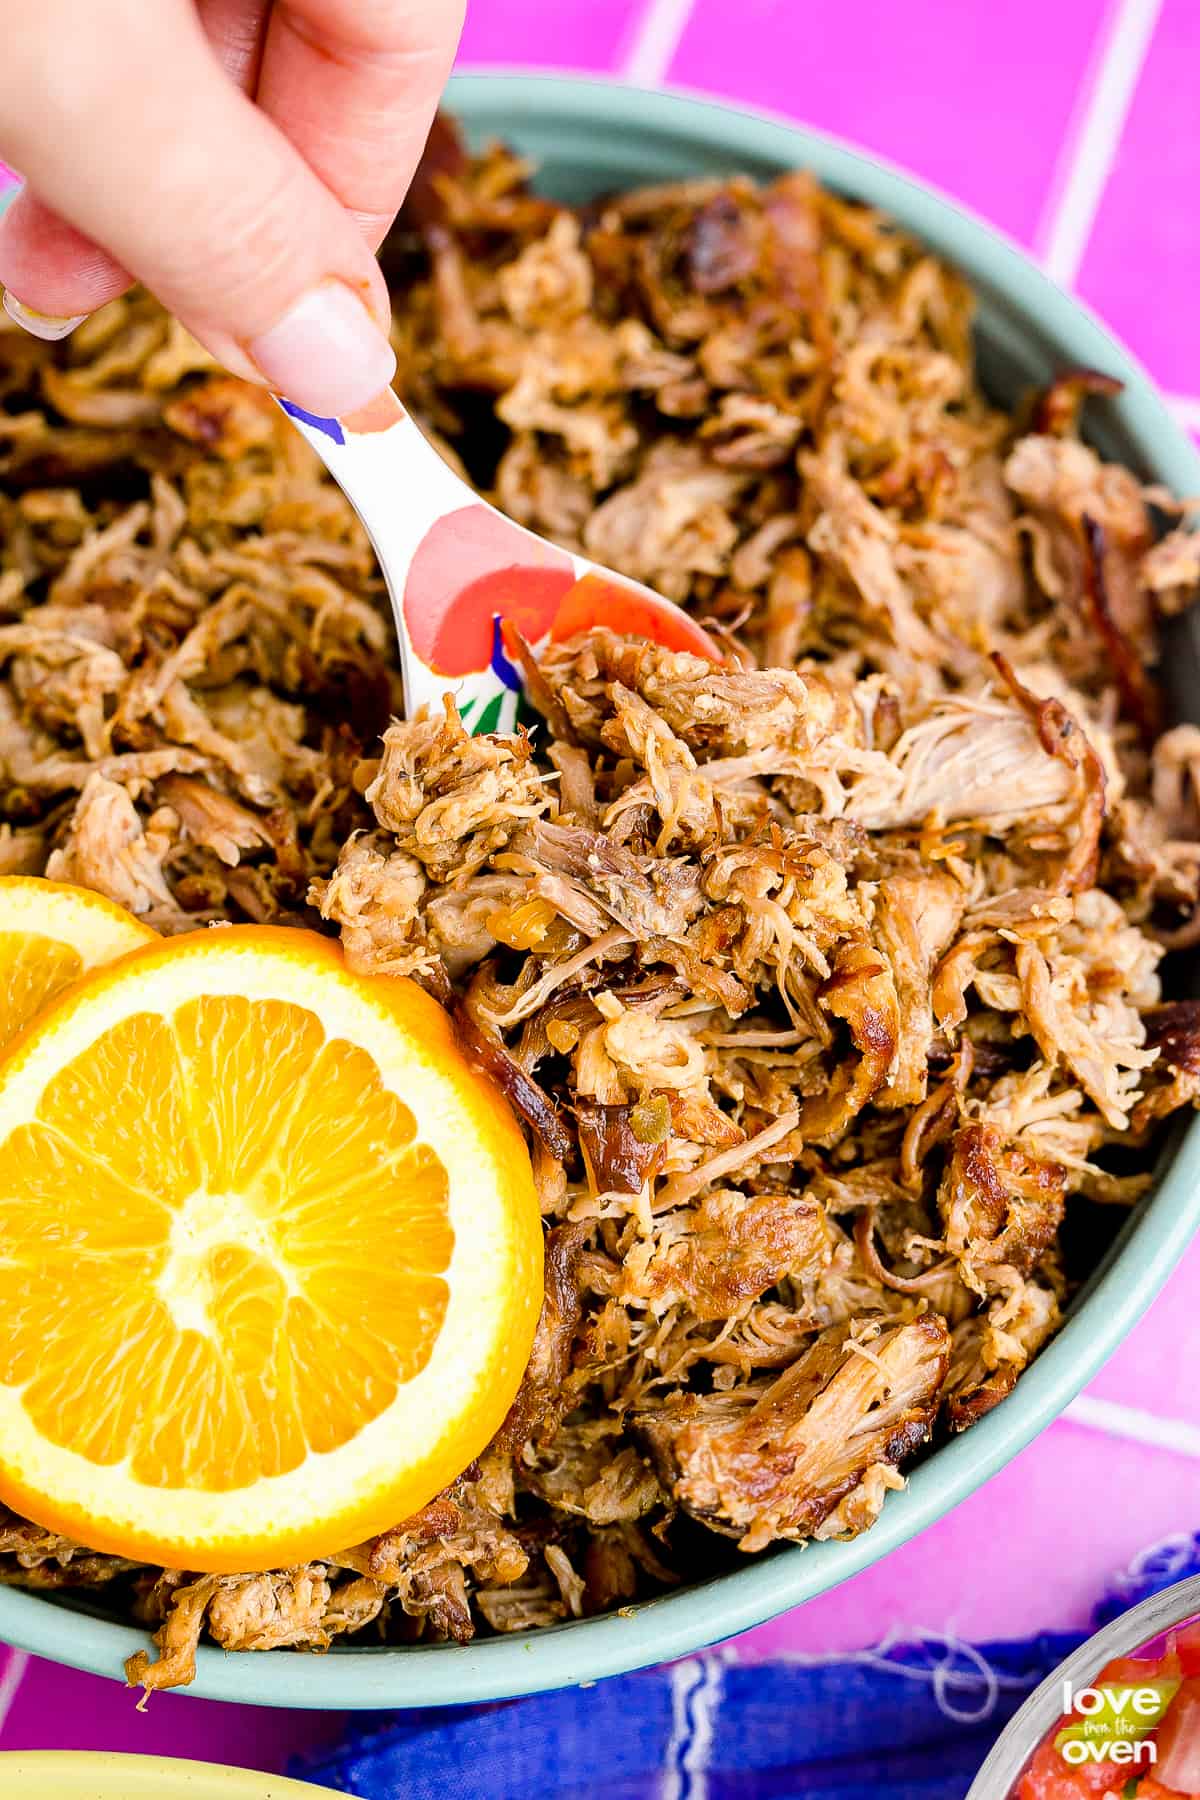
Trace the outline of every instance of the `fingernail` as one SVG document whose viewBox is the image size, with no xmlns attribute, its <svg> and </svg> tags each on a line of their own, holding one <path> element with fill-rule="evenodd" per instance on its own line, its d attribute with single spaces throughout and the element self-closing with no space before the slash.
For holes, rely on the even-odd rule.
<svg viewBox="0 0 1200 1800">
<path fill-rule="evenodd" d="M 27 332 L 38 339 L 50 342 L 60 341 L 68 336 L 90 315 L 60 316 L 46 314 L 27 307 L 8 290 L 3 291 L 3 306 L 6 313 Z"/>
<path fill-rule="evenodd" d="M 340 416 L 364 406 L 389 385 L 397 365 L 393 349 L 359 299 L 343 283 L 328 280 L 302 297 L 267 331 L 246 345 L 248 354 L 263 376 L 283 396 L 323 416 Z"/>
</svg>

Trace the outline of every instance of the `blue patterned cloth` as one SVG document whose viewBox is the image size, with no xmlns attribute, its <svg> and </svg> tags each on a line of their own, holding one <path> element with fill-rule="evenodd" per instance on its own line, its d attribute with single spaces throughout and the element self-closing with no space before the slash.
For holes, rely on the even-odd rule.
<svg viewBox="0 0 1200 1800">
<path fill-rule="evenodd" d="M 1030 1640 L 972 1646 L 943 1639 L 888 1645 L 849 1656 L 739 1661 L 731 1651 L 713 1652 L 647 1672 L 495 1706 L 365 1716 L 342 1747 L 295 1768 L 296 1775 L 371 1800 L 574 1800 L 601 1794 L 608 1800 L 867 1800 L 961 1800 L 1001 1728 L 1035 1686 L 1084 1639 L 1082 1633 L 1046 1633 Z M 1139 1601 L 1200 1569 L 1200 1536 L 1156 1546 L 1113 1582 L 1095 1613 L 1097 1627 Z"/>
</svg>

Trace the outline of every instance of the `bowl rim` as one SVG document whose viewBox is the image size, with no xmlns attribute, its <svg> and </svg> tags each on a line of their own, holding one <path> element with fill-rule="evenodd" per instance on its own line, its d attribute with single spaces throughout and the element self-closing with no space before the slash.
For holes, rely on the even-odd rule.
<svg viewBox="0 0 1200 1800">
<path fill-rule="evenodd" d="M 184 1692 L 207 1699 L 303 1709 L 346 1710 L 463 1704 L 499 1700 L 592 1681 L 686 1655 L 764 1622 L 858 1574 L 938 1520 L 998 1471 L 1059 1415 L 1134 1326 L 1187 1247 L 1200 1217 L 1200 1126 L 1174 1134 L 1174 1155 L 1155 1189 L 1126 1225 L 1055 1339 L 1022 1377 L 1012 1397 L 913 1471 L 905 1491 L 890 1496 L 876 1525 L 854 1541 L 785 1547 L 707 1581 L 606 1616 L 464 1645 L 346 1647 L 320 1659 L 285 1651 L 229 1655 L 209 1645 L 198 1649 L 196 1681 Z M 876 204 L 1045 335 L 1069 346 L 1073 362 L 1107 368 L 1126 384 L 1111 409 L 1151 475 L 1179 492 L 1200 492 L 1200 453 L 1170 413 L 1146 371 L 1085 305 L 1062 291 L 1004 234 L 915 176 L 825 133 L 761 110 L 725 103 L 712 96 L 542 71 L 507 70 L 456 75 L 449 84 L 448 105 L 494 129 L 523 114 L 537 121 L 718 144 L 734 168 L 740 158 L 784 168 L 808 165 L 824 181 Z M 144 1631 L 17 1588 L 0 1587 L 0 1638 L 23 1650 L 119 1680 L 124 1658 L 147 1645 Z"/>
</svg>

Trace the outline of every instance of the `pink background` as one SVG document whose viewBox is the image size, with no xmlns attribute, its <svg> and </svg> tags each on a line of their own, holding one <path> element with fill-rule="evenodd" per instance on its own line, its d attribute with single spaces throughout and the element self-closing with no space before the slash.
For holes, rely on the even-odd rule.
<svg viewBox="0 0 1200 1800">
<path fill-rule="evenodd" d="M 766 106 L 853 139 L 926 176 L 1004 227 L 1096 307 L 1152 369 L 1184 423 L 1200 432 L 1200 358 L 1194 325 L 1200 280 L 1200 134 L 1194 129 L 1200 78 L 1200 6 L 1185 0 L 920 0 L 472 0 L 461 63 L 556 66 L 680 85 Z M 1140 1328 L 1066 1417 L 940 1526 L 840 1589 L 741 1640 L 742 1652 L 854 1650 L 904 1629 L 981 1638 L 1082 1625 L 1104 1580 L 1156 1539 L 1200 1529 L 1200 1397 L 1193 1372 L 1200 1361 L 1200 1246 L 1196 1246 Z M 144 1715 L 123 1688 L 0 1649 L 0 1748 L 82 1747 L 199 1756 L 277 1771 L 289 1753 L 335 1736 L 340 1720 L 216 1705 L 177 1695 L 157 1695 Z"/>
</svg>

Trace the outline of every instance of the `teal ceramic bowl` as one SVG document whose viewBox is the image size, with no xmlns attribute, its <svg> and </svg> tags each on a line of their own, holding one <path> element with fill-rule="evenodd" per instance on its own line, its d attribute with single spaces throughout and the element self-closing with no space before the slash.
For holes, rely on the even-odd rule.
<svg viewBox="0 0 1200 1800">
<path fill-rule="evenodd" d="M 585 1682 L 682 1655 L 765 1621 L 862 1571 L 933 1523 L 992 1476 L 1059 1414 L 1133 1327 L 1186 1247 L 1200 1214 L 1200 1121 L 1174 1139 L 1154 1194 L 1136 1210 L 1105 1263 L 1076 1303 L 1066 1326 L 998 1409 L 917 1467 L 905 1492 L 890 1495 L 878 1524 L 856 1541 L 780 1549 L 697 1586 L 644 1603 L 629 1612 L 469 1645 L 338 1649 L 319 1657 L 282 1651 L 237 1656 L 203 1648 L 192 1693 L 208 1698 L 298 1708 L 396 1708 L 491 1700 Z M 984 380 L 1003 398 L 1072 366 L 1099 367 L 1125 383 L 1120 399 L 1108 405 L 1098 447 L 1180 493 L 1200 493 L 1200 456 L 1166 409 L 1145 373 L 1086 310 L 1056 288 L 1005 238 L 918 182 L 826 136 L 694 98 L 581 80 L 505 74 L 458 78 L 449 101 L 476 141 L 501 136 L 538 162 L 546 191 L 576 202 L 610 189 L 703 173 L 742 171 L 761 177 L 803 166 L 837 189 L 878 206 L 963 270 L 979 294 L 979 347 Z M 85 1603 L 0 1588 L 0 1638 L 62 1663 L 120 1678 L 123 1658 L 145 1645 L 145 1634 Z M 1177 714 L 1200 716 L 1200 643 L 1185 627 L 1171 657 Z"/>
</svg>

